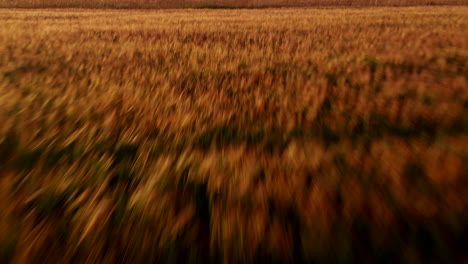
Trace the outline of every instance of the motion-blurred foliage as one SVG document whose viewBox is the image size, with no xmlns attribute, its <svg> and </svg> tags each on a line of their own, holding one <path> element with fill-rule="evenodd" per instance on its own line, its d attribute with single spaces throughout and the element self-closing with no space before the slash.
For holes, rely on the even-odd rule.
<svg viewBox="0 0 468 264">
<path fill-rule="evenodd" d="M 61 8 L 65 7 L 72 8 L 238 8 L 242 7 L 247 8 L 280 7 L 300 7 L 323 6 L 401 6 L 428 5 L 468 5 L 468 0 L 0 0 L 0 7 L 41 8 Z"/>
<path fill-rule="evenodd" d="M 162 263 L 218 263 L 317 262 L 326 263 L 371 262 L 452 263 L 466 259 L 464 244 L 467 219 L 468 73 L 467 7 L 420 7 L 410 8 L 340 9 L 318 10 L 307 9 L 136 11 L 42 10 L 0 10 L 0 262 L 27 263 L 133 263 L 158 261 Z"/>
</svg>

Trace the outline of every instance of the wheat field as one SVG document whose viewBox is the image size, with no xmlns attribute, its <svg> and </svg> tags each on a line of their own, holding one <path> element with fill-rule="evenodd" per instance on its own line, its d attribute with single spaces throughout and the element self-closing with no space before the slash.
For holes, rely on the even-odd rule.
<svg viewBox="0 0 468 264">
<path fill-rule="evenodd" d="M 468 139 L 468 7 L 387 7 L 364 9 L 152 10 L 87 10 L 83 9 L 39 10 L 0 9 L 0 263 L 395 263 L 461 263 L 466 260 L 467 189 Z"/>
<path fill-rule="evenodd" d="M 0 0 L 0 8 L 119 8 L 126 9 L 133 8 L 144 9 L 148 8 L 152 9 L 157 8 L 248 8 L 281 7 L 309 7 L 314 6 L 318 7 L 331 6 L 350 6 L 355 7 L 378 6 L 405 6 L 428 5 L 468 5 L 468 0 Z"/>
</svg>

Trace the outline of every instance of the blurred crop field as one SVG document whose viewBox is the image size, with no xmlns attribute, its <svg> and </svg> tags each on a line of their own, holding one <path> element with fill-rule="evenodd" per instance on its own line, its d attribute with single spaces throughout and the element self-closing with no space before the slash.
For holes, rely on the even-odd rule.
<svg viewBox="0 0 468 264">
<path fill-rule="evenodd" d="M 358 7 L 379 6 L 405 6 L 428 5 L 468 5 L 468 0 L 0 0 L 0 8 L 102 8 L 123 9 L 140 8 L 138 9 L 171 8 L 255 8 L 276 7 L 303 7 L 344 6 Z"/>
<path fill-rule="evenodd" d="M 468 180 L 468 6 L 440 7 L 222 10 L 170 10 L 0 9 L 0 263 L 462 263 L 467 260 L 466 243 Z"/>
</svg>

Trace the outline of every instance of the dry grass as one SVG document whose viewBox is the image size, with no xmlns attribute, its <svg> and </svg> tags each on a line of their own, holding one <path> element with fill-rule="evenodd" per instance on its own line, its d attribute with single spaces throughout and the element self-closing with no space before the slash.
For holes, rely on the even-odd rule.
<svg viewBox="0 0 468 264">
<path fill-rule="evenodd" d="M 289 7 L 293 6 L 297 7 L 318 6 L 403 6 L 426 5 L 468 5 L 468 0 L 0 0 L 0 7 L 9 7 L 7 8 L 18 7 L 26 8 L 63 7 L 74 8 L 78 7 L 91 8 L 185 8 L 189 7 L 194 8 L 221 8 L 244 7 Z"/>
<path fill-rule="evenodd" d="M 453 263 L 467 259 L 463 242 L 467 220 L 468 122 L 468 41 L 466 37 L 468 7 L 421 7 L 417 8 L 395 8 L 314 10 L 310 9 L 121 11 L 47 10 L 0 10 L 0 219 L 0 262 L 25 263 L 152 263 L 205 263 L 317 262 L 327 263 L 370 262 Z"/>
</svg>

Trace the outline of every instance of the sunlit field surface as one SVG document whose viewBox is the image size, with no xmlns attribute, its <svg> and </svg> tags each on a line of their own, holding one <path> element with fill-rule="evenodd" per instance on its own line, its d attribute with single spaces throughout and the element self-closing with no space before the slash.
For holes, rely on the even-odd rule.
<svg viewBox="0 0 468 264">
<path fill-rule="evenodd" d="M 467 260 L 466 243 L 468 180 L 468 7 L 439 7 L 340 9 L 180 10 L 0 10 L 0 263 L 179 263 L 455 263 Z"/>
<path fill-rule="evenodd" d="M 468 5 L 468 0 L 0 0 L 0 8 L 111 8 L 115 9 L 142 8 L 146 9 L 155 8 L 251 8 L 280 7 L 307 7 L 316 6 L 314 7 L 335 6 L 360 7 L 367 6 L 404 6 L 427 5 Z"/>
</svg>

